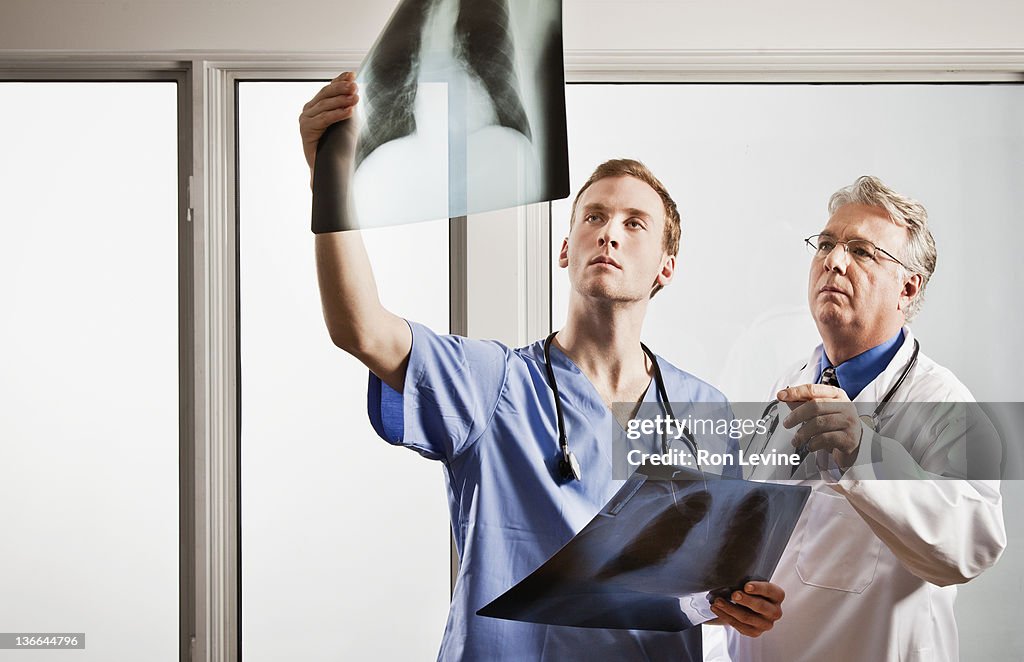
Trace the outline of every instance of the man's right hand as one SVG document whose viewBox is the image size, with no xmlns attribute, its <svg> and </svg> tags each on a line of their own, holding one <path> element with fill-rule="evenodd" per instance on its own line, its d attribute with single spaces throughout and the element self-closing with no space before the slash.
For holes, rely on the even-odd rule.
<svg viewBox="0 0 1024 662">
<path fill-rule="evenodd" d="M 299 118 L 299 125 L 305 157 L 311 172 L 314 166 L 318 141 L 328 127 L 337 122 L 351 118 L 359 98 L 354 72 L 344 72 L 325 86 L 308 102 L 304 106 Z"/>
<path fill-rule="evenodd" d="M 355 356 L 392 388 L 402 392 L 407 359 L 411 350 L 412 340 L 409 324 L 381 306 L 371 265 L 358 231 L 340 232 L 315 234 L 317 271 L 325 323 L 334 344 Z M 298 119 L 305 157 L 311 172 L 311 184 L 318 142 L 327 128 L 336 123 L 351 118 L 359 98 L 353 72 L 345 72 L 326 85 L 304 106 Z"/>
</svg>

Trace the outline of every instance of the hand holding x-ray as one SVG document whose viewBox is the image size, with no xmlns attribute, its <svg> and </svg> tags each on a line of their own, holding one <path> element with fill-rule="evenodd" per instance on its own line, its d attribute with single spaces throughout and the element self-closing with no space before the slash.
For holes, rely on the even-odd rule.
<svg viewBox="0 0 1024 662">
<path fill-rule="evenodd" d="M 318 143 L 324 132 L 334 123 L 352 118 L 355 111 L 355 106 L 358 101 L 358 90 L 354 72 L 344 72 L 338 76 L 325 86 L 304 106 L 299 118 L 300 132 L 305 158 L 312 174 L 314 168 Z"/>
<path fill-rule="evenodd" d="M 785 598 L 785 591 L 781 586 L 767 581 L 750 581 L 745 584 L 742 591 L 734 591 L 728 600 L 718 596 L 711 604 L 710 609 L 718 617 L 705 623 L 711 625 L 729 625 L 745 636 L 756 637 L 771 629 L 776 621 L 782 617 L 782 604 Z"/>
</svg>

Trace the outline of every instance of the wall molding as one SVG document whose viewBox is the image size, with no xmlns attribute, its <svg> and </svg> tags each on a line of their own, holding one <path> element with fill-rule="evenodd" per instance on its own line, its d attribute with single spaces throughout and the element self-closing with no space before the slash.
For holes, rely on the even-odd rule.
<svg viewBox="0 0 1024 662">
<path fill-rule="evenodd" d="M 575 82 L 592 82 L 609 80 L 690 81 L 712 81 L 716 82 L 768 80 L 773 81 L 841 81 L 850 77 L 872 81 L 881 79 L 906 80 L 917 76 L 944 77 L 982 76 L 1002 80 L 1024 80 L 1024 49 L 991 50 L 951 50 L 667 50 L 631 51 L 619 50 L 567 51 L 565 55 L 567 78 Z"/>
<path fill-rule="evenodd" d="M 753 81 L 825 81 L 837 78 L 911 80 L 918 76 L 940 77 L 952 80 L 980 76 L 989 80 L 1024 81 L 1024 49 L 947 49 L 925 50 L 900 49 L 828 50 L 721 50 L 566 50 L 565 61 L 567 79 L 572 82 Z M 233 74 L 263 73 L 272 78 L 296 77 L 297 69 L 305 75 L 328 77 L 342 69 L 356 68 L 366 53 L 360 50 L 305 53 L 285 52 L 211 51 L 120 52 L 24 50 L 0 50 L 0 77 L 36 73 L 43 75 L 59 70 L 87 70 L 112 72 L 123 69 L 180 69 L 189 62 L 202 61 L 219 70 Z"/>
<path fill-rule="evenodd" d="M 192 64 L 193 176 L 193 268 L 195 368 L 196 379 L 195 454 L 196 497 L 194 502 L 196 574 L 195 642 L 191 656 L 193 661 L 223 661 L 238 659 L 238 623 L 240 576 L 239 559 L 238 465 L 239 459 L 237 304 L 237 278 L 234 170 L 235 166 L 234 86 L 223 70 L 196 59 Z"/>
<path fill-rule="evenodd" d="M 517 291 L 517 335 L 518 345 L 523 346 L 547 335 L 551 329 L 551 316 L 550 312 L 552 239 L 550 229 L 550 202 L 519 206 L 516 215 L 516 250 L 518 258 Z"/>
</svg>

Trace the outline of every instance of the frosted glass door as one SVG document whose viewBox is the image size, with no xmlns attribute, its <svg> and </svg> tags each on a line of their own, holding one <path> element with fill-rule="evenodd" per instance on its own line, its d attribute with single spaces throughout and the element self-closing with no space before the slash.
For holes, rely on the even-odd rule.
<svg viewBox="0 0 1024 662">
<path fill-rule="evenodd" d="M 408 660 L 436 658 L 448 608 L 450 536 L 441 464 L 385 443 L 371 430 L 366 411 L 367 369 L 331 343 L 322 319 L 313 257 L 309 180 L 298 134 L 297 118 L 302 106 L 324 83 L 248 82 L 239 84 L 240 284 L 241 398 L 242 646 L 246 662 L 284 660 Z M 449 326 L 448 220 L 364 232 L 383 301 L 392 311 L 445 333 Z M 399 184 L 381 195 L 400 195 Z"/>
<path fill-rule="evenodd" d="M 0 471 L 0 632 L 85 632 L 85 651 L 0 651 L 2 660 L 173 661 L 179 657 L 179 442 L 177 128 L 176 86 L 172 83 L 14 83 L 0 83 Z"/>
</svg>

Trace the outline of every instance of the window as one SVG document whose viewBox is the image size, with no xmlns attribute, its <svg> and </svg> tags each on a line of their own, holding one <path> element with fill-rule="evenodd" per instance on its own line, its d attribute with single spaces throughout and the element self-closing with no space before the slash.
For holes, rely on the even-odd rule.
<svg viewBox="0 0 1024 662">
<path fill-rule="evenodd" d="M 126 662 L 139 659 L 172 661 L 178 659 L 179 567 L 179 449 L 177 91 L 174 83 L 5 83 L 0 83 L 0 183 L 4 204 L 3 239 L 0 243 L 0 366 L 0 521 L 4 530 L 0 538 L 0 622 L 5 632 L 85 632 L 88 638 L 82 660 Z M 46 654 L 6 652 L 12 660 Z"/>
<path fill-rule="evenodd" d="M 630 157 L 645 161 L 671 192 L 682 214 L 682 239 L 674 282 L 653 299 L 645 325 L 645 339 L 654 351 L 721 388 L 734 401 L 762 401 L 776 379 L 821 341 L 807 311 L 806 291 L 808 260 L 800 239 L 820 230 L 827 218 L 826 202 L 833 191 L 869 173 L 925 203 L 938 248 L 938 265 L 925 304 L 913 326 L 926 352 L 948 367 L 983 401 L 1024 401 L 1016 346 L 1024 331 L 1024 320 L 1017 302 L 1024 283 L 1017 256 L 1024 232 L 1019 222 L 1024 161 L 1024 85 L 965 85 L 631 84 L 627 85 L 573 84 L 567 90 L 570 165 L 574 195 L 596 165 L 609 158 Z M 1024 497 L 1024 483 L 1006 480 L 1001 484 L 1009 545 L 998 565 L 959 589 L 956 611 L 963 659 L 1002 658 L 1021 648 L 1022 640 L 1013 616 L 993 615 L 992 603 L 1003 604 L 1006 586 L 1020 582 L 1022 531 L 1014 512 Z M 571 199 L 552 203 L 552 328 L 562 326 L 569 293 L 568 281 L 557 265 L 557 250 L 569 227 Z M 622 120 L 609 130 L 609 103 Z"/>
<path fill-rule="evenodd" d="M 1024 174 L 1024 85 L 912 84 L 839 85 L 759 84 L 698 84 L 622 85 L 576 84 L 567 87 L 570 164 L 574 194 L 598 163 L 625 155 L 646 162 L 671 192 L 682 215 L 682 237 L 674 282 L 653 299 L 644 329 L 649 346 L 679 366 L 720 387 L 733 401 L 761 401 L 779 375 L 821 341 L 807 312 L 806 291 L 808 260 L 800 241 L 824 227 L 830 193 L 868 173 L 925 203 L 938 247 L 938 267 L 914 327 L 928 353 L 953 370 L 982 401 L 1024 400 L 1024 388 L 1013 371 L 993 372 L 1024 332 L 1024 318 L 1016 307 L 998 303 L 1014 300 L 1024 284 L 1021 271 L 1011 269 L 1023 231 L 1017 220 L 1021 204 L 1019 183 Z M 563 324 L 569 286 L 553 255 L 552 299 L 553 329 Z M 552 242 L 556 251 L 567 230 L 572 198 L 552 204 Z M 620 108 L 622 120 L 609 131 L 607 104 Z"/>
<path fill-rule="evenodd" d="M 264 660 L 419 659 L 436 656 L 448 608 L 449 530 L 441 464 L 425 460 L 409 450 L 389 446 L 372 431 L 366 415 L 367 369 L 332 344 L 322 321 L 309 223 L 310 193 L 296 120 L 301 107 L 324 83 L 241 82 L 238 91 L 240 283 L 242 606 L 242 652 L 247 662 Z M 448 219 L 363 232 L 384 306 L 439 331 L 449 328 L 449 280 Z"/>
</svg>

